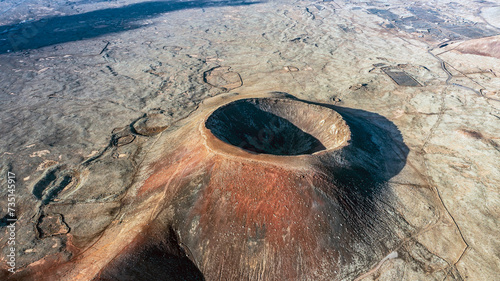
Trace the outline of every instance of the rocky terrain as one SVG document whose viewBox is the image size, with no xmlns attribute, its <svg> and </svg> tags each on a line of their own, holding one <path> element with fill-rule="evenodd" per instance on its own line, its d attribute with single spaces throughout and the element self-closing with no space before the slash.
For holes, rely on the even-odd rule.
<svg viewBox="0 0 500 281">
<path fill-rule="evenodd" d="M 222 226 L 214 222 L 195 228 L 196 220 L 186 215 L 200 198 L 213 198 L 206 202 L 218 206 L 220 194 L 208 183 L 204 164 L 212 153 L 202 145 L 199 127 L 213 110 L 233 100 L 255 97 L 278 97 L 301 101 L 337 111 L 350 127 L 356 152 L 346 159 L 365 169 L 383 187 L 369 196 L 360 189 L 337 198 L 359 198 L 362 209 L 349 213 L 364 223 L 361 234 L 356 232 L 359 221 L 350 220 L 340 234 L 358 233 L 340 243 L 320 242 L 342 253 L 337 261 L 321 268 L 316 261 L 307 261 L 291 280 L 491 280 L 499 279 L 500 179 L 500 4 L 487 1 L 306 1 L 162 1 L 8 0 L 0 2 L 0 134 L 1 280 L 119 280 L 158 279 L 158 259 L 146 257 L 164 257 L 174 278 L 224 280 L 225 276 L 272 280 L 291 273 L 289 268 L 262 258 L 265 254 L 245 253 L 244 266 L 257 270 L 241 273 L 236 265 L 222 270 L 223 259 L 239 256 L 235 248 L 211 248 L 196 240 L 230 244 L 225 234 L 205 230 L 209 226 Z M 300 254 L 286 250 L 282 257 L 265 247 L 258 250 L 287 261 Z M 237 172 L 216 161 L 228 174 L 211 176 L 216 180 L 239 177 Z M 10 272 L 9 257 L 13 233 L 15 238 L 15 273 Z M 321 230 L 316 238 L 333 239 L 338 234 Z M 314 220 L 299 216 L 294 218 L 307 229 Z M 335 171 L 316 168 L 337 179 L 344 178 Z M 161 168 L 165 170 L 155 184 L 150 183 Z M 371 212 L 381 215 L 371 221 L 363 216 Z M 305 257 L 331 255 L 305 251 Z M 264 268 L 277 270 L 274 275 L 257 271 Z M 255 186 L 267 184 L 254 174 Z M 273 220 L 272 212 L 266 209 L 264 220 Z M 196 197 L 195 190 L 201 190 L 209 197 Z M 181 190 L 176 196 L 164 197 L 173 190 Z M 344 179 L 363 179 L 357 173 Z M 213 249 L 214 257 L 199 249 Z M 276 199 L 284 193 L 262 196 Z M 365 185 L 356 181 L 350 185 L 357 187 Z M 323 159 L 320 168 L 331 163 Z M 311 186 L 321 188 L 311 179 Z"/>
</svg>

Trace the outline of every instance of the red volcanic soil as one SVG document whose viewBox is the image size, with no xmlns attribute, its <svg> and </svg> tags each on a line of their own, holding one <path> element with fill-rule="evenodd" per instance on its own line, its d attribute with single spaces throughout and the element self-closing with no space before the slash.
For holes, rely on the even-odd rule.
<svg viewBox="0 0 500 281">
<path fill-rule="evenodd" d="M 68 262 L 46 259 L 14 275 L 12 279 L 65 280 L 350 280 L 368 269 L 399 241 L 395 232 L 406 231 L 404 220 L 389 209 L 391 198 L 387 181 L 404 167 L 408 151 L 394 126 L 384 118 L 375 114 L 269 95 L 261 98 L 222 97 L 206 103 L 189 118 L 181 122 L 178 128 L 157 138 L 139 161 L 134 185 L 121 201 L 120 219 L 114 221 L 90 244 L 71 248 L 72 256 Z"/>
<path fill-rule="evenodd" d="M 262 98 L 237 100 L 209 112 L 199 125 L 199 130 L 186 137 L 187 141 L 152 164 L 149 169 L 153 172 L 138 191 L 139 196 L 162 192 L 163 209 L 150 224 L 161 225 L 151 236 L 158 237 L 173 229 L 175 239 L 192 263 L 206 280 L 334 280 L 356 275 L 356 261 L 363 260 L 368 261 L 384 251 L 388 230 L 384 226 L 388 213 L 378 212 L 374 199 L 383 188 L 384 160 L 382 156 L 389 145 L 380 145 L 385 140 L 375 132 L 381 130 L 373 127 L 371 133 L 360 120 L 350 120 L 357 137 L 351 140 L 351 129 L 339 113 L 327 107 L 289 99 Z M 102 270 L 100 276 L 104 279 L 120 276 L 117 269 L 132 265 L 129 259 L 139 251 L 135 248 L 126 253 L 120 254 L 118 259 Z M 152 243 L 145 239 L 140 244 L 147 248 Z"/>
<path fill-rule="evenodd" d="M 332 279 L 338 270 L 339 253 L 333 244 L 342 233 L 340 225 L 343 220 L 327 214 L 334 208 L 324 194 L 314 188 L 313 181 L 322 185 L 330 185 L 326 178 L 320 182 L 316 179 L 321 171 L 312 166 L 316 161 L 315 156 L 327 153 L 347 145 L 350 138 L 349 128 L 338 113 L 330 109 L 293 100 L 267 99 L 248 99 L 234 102 L 215 111 L 199 126 L 203 141 L 186 153 L 187 149 L 181 149 L 165 159 L 179 159 L 178 165 L 167 165 L 162 159 L 154 165 L 154 172 L 140 190 L 140 194 L 168 187 L 167 198 L 177 210 L 172 227 L 179 230 L 183 242 L 190 250 L 197 265 L 207 280 L 227 279 L 231 280 L 252 279 L 270 280 L 277 279 L 296 280 L 317 275 Z M 195 187 L 193 174 L 201 176 L 201 188 Z M 239 148 L 229 142 L 241 144 Z"/>
<path fill-rule="evenodd" d="M 465 54 L 473 54 L 477 55 L 494 57 L 500 59 L 500 36 L 491 36 L 493 37 L 488 37 L 476 39 L 469 40 L 462 43 L 454 49 Z"/>
</svg>

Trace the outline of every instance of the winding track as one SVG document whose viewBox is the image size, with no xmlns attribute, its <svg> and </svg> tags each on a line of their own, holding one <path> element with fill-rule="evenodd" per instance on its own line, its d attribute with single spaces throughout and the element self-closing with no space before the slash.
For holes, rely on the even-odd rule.
<svg viewBox="0 0 500 281">
<path fill-rule="evenodd" d="M 483 94 L 481 92 L 469 87 L 455 83 L 450 83 L 450 80 L 455 76 L 447 69 L 446 64 L 446 62 L 436 55 L 431 52 L 436 48 L 429 48 L 427 51 L 427 52 L 440 62 L 442 70 L 447 74 L 447 78 L 445 82 L 447 86 L 448 85 L 451 85 L 461 87 L 468 90 L 472 91 L 478 95 L 479 96 L 483 96 Z"/>
</svg>

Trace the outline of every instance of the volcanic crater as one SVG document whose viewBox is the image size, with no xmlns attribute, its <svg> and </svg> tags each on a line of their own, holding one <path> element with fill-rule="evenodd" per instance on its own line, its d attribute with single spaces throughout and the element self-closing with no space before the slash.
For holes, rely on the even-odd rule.
<svg viewBox="0 0 500 281">
<path fill-rule="evenodd" d="M 382 117 L 371 113 L 304 101 L 286 95 L 272 93 L 259 97 L 218 97 L 202 106 L 175 134 L 161 139 L 155 144 L 157 157 L 144 167 L 149 175 L 137 191 L 140 198 L 153 198 L 157 204 L 148 227 L 148 233 L 133 247 L 121 254 L 101 271 L 101 277 L 114 278 L 118 268 L 142 266 L 141 249 L 152 247 L 171 256 L 164 261 L 169 264 L 173 251 L 164 251 L 175 247 L 180 259 L 189 258 L 198 271 L 197 275 L 209 280 L 310 280 L 341 280 L 355 276 L 360 264 L 369 264 L 382 257 L 398 240 L 383 237 L 395 237 L 392 231 L 404 231 L 404 223 L 385 205 L 391 199 L 386 182 L 403 168 L 407 151 L 394 125 Z M 156 268 L 158 276 L 166 275 L 165 269 Z M 138 277 L 133 272 L 125 273 Z M 147 237 L 161 237 L 153 240 Z M 384 127 L 374 126 L 373 122 Z"/>
<path fill-rule="evenodd" d="M 339 114 L 328 108 L 289 99 L 259 98 L 252 98 L 235 101 L 216 109 L 206 120 L 204 133 L 210 138 L 210 134 L 230 145 L 236 146 L 249 152 L 275 155 L 288 156 L 308 154 L 314 154 L 322 151 L 334 149 L 346 144 L 350 137 L 350 130 Z M 228 150 L 228 146 L 219 145 Z"/>
<path fill-rule="evenodd" d="M 44 272 L 52 272 L 51 278 L 71 281 L 84 275 L 88 280 L 151 280 L 159 278 L 193 280 L 339 280 L 352 279 L 360 274 L 360 268 L 368 267 L 385 256 L 399 241 L 395 232 L 408 232 L 404 220 L 389 208 L 391 199 L 387 181 L 404 167 L 408 151 L 396 127 L 386 119 L 373 113 L 300 100 L 284 93 L 267 93 L 259 96 L 223 95 L 206 100 L 191 116 L 174 124 L 164 131 L 151 134 L 137 134 L 137 141 L 106 150 L 98 160 L 88 161 L 81 169 L 78 190 L 65 190 L 59 195 L 86 194 L 95 188 L 90 179 L 95 172 L 104 173 L 103 169 L 117 169 L 127 161 L 140 164 L 133 173 L 116 175 L 108 173 L 105 181 L 111 183 L 126 179 L 132 182 L 120 199 L 121 205 L 116 217 L 104 230 L 74 237 L 75 244 L 67 247 L 74 258 L 46 263 L 22 272 L 19 276 L 34 276 L 42 280 Z M 128 149 L 135 158 L 128 160 L 112 160 L 115 149 Z M 71 225 L 72 233 L 79 233 L 78 226 Z M 99 164 L 108 159 L 106 166 Z"/>
</svg>

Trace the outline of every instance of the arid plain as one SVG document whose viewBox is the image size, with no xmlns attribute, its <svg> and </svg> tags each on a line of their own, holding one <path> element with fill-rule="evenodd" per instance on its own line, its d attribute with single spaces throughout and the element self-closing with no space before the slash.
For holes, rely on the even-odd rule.
<svg viewBox="0 0 500 281">
<path fill-rule="evenodd" d="M 49 1 L 0 1 L 0 216 L 1 280 L 147 280 L 175 278 L 218 280 L 295 280 L 498 280 L 500 269 L 500 3 L 492 1 L 229 1 Z M 216 145 L 203 126 L 209 115 L 221 106 L 239 99 L 287 100 L 297 116 L 281 108 L 269 110 L 303 129 L 313 126 L 304 120 L 338 112 L 351 131 L 323 148 L 351 145 L 325 156 L 309 150 L 312 158 L 259 158 Z M 248 225 L 248 233 L 228 227 L 233 221 L 229 210 L 253 213 L 244 218 L 263 225 Z M 167 252 L 172 275 L 162 272 L 146 250 Z M 15 174 L 15 217 L 8 214 L 8 172 Z M 10 223 L 15 220 L 15 274 L 9 273 Z M 301 184 L 313 195 L 286 193 Z M 226 126 L 221 138 L 231 138 L 225 132 L 232 129 L 221 116 L 213 122 Z M 293 213 L 278 198 L 299 205 L 311 199 Z M 271 239 L 271 231 L 283 231 L 283 244 Z M 299 225 L 295 231 L 285 226 L 284 217 Z M 349 183 L 356 187 L 352 193 L 331 191 L 349 187 Z M 347 172 L 330 163 L 341 160 Z M 227 202 L 246 207 L 224 209 Z M 246 190 L 251 187 L 267 191 L 256 194 Z M 261 198 L 254 206 L 249 197 Z M 243 188 L 248 194 L 234 197 Z M 244 235 L 246 244 L 235 243 Z M 311 131 L 320 141 L 324 135 Z M 369 174 L 367 182 L 359 169 Z"/>
</svg>

